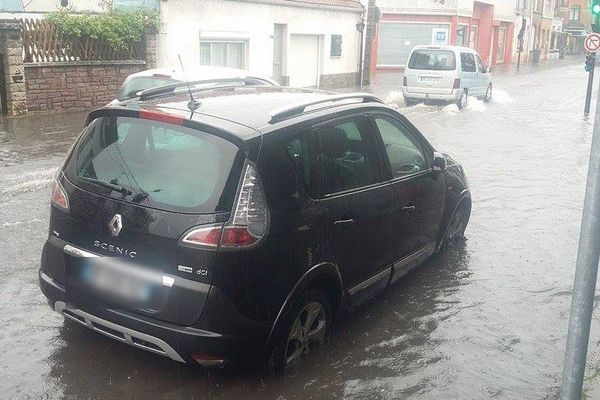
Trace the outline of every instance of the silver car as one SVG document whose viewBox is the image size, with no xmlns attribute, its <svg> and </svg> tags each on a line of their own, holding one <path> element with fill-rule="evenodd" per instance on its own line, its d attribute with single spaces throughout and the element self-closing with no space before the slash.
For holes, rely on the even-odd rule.
<svg viewBox="0 0 600 400">
<path fill-rule="evenodd" d="M 460 110 L 467 105 L 469 95 L 490 101 L 492 96 L 491 68 L 483 63 L 477 52 L 470 48 L 455 46 L 415 46 L 411 52 L 404 74 L 402 91 L 405 101 L 409 105 L 418 101 L 429 100 L 440 100 L 456 102 Z"/>
</svg>

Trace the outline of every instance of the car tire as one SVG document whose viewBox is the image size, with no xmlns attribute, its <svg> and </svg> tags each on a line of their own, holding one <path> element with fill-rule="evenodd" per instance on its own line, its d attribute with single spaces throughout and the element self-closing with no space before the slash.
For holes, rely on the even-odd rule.
<svg viewBox="0 0 600 400">
<path fill-rule="evenodd" d="M 407 107 L 410 107 L 415 105 L 419 102 L 417 100 L 404 98 L 404 102 Z"/>
<path fill-rule="evenodd" d="M 487 90 L 486 88 L 486 93 L 484 98 L 484 102 L 488 103 L 491 102 L 493 94 L 493 87 L 491 83 L 488 86 Z"/>
<path fill-rule="evenodd" d="M 313 347 L 323 344 L 329 339 L 332 322 L 332 309 L 328 298 L 322 291 L 315 289 L 309 289 L 300 296 L 288 314 L 280 334 L 275 343 L 268 361 L 269 372 L 273 375 L 278 375 L 297 364 Z"/>
<path fill-rule="evenodd" d="M 464 89 L 460 96 L 456 101 L 456 103 L 459 109 L 461 110 L 465 108 L 467 106 L 468 102 L 468 93 L 466 89 Z"/>
<path fill-rule="evenodd" d="M 454 211 L 452 216 L 446 226 L 443 242 L 441 247 L 447 248 L 464 239 L 464 234 L 470 218 L 471 207 L 468 201 L 462 201 Z"/>
</svg>

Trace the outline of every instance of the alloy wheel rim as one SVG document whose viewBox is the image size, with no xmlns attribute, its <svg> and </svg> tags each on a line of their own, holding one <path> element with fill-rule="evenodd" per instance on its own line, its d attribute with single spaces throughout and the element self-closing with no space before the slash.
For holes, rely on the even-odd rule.
<svg viewBox="0 0 600 400">
<path fill-rule="evenodd" d="M 463 211 L 459 209 L 455 214 L 451 222 L 449 232 L 448 239 L 451 240 L 455 239 L 460 233 L 463 229 L 464 223 Z"/>
<path fill-rule="evenodd" d="M 325 341 L 327 319 L 323 305 L 317 302 L 311 302 L 304 307 L 296 317 L 288 335 L 285 353 L 285 365 L 288 367 L 298 362 L 303 355 L 309 353 L 311 346 L 321 344 Z"/>
<path fill-rule="evenodd" d="M 467 97 L 466 92 L 463 92 L 461 96 L 461 104 L 462 108 L 466 107 L 467 103 Z"/>
</svg>

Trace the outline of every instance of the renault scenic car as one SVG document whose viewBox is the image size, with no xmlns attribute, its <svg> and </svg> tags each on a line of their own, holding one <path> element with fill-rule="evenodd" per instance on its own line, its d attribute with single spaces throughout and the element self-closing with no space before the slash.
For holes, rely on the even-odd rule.
<svg viewBox="0 0 600 400">
<path fill-rule="evenodd" d="M 477 52 L 470 48 L 455 46 L 415 46 L 411 52 L 404 72 L 402 92 L 407 105 L 426 100 L 441 100 L 455 102 L 460 109 L 466 107 L 469 96 L 480 98 L 487 102 L 491 100 L 493 87 L 491 79 L 491 68 L 483 63 Z"/>
<path fill-rule="evenodd" d="M 405 117 L 370 94 L 343 94 L 269 86 L 240 87 L 232 86 L 193 91 L 194 98 L 162 88 L 142 92 L 139 99 L 93 111 L 56 177 L 52 193 L 49 235 L 42 253 L 39 283 L 52 308 L 68 319 L 123 343 L 186 363 L 217 367 L 231 360 L 260 360 L 278 372 L 296 363 L 310 349 L 327 341 L 335 315 L 356 306 L 390 285 L 446 245 L 463 236 L 471 210 L 471 197 L 463 168 L 449 156 L 439 153 Z"/>
</svg>

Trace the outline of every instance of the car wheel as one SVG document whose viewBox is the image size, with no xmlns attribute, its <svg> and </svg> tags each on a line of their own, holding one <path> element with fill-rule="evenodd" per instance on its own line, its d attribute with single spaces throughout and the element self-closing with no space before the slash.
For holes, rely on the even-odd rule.
<svg viewBox="0 0 600 400">
<path fill-rule="evenodd" d="M 484 96 L 484 101 L 488 103 L 492 100 L 493 92 L 493 87 L 491 83 L 490 83 L 486 91 L 485 98 Z"/>
<path fill-rule="evenodd" d="M 464 233 L 466 229 L 470 216 L 470 207 L 467 202 L 463 201 L 457 208 L 454 212 L 451 218 L 448 223 L 443 241 L 443 247 L 448 247 L 461 240 L 464 238 Z"/>
<path fill-rule="evenodd" d="M 285 324 L 269 358 L 268 366 L 271 374 L 279 374 L 295 365 L 315 347 L 324 344 L 330 335 L 332 320 L 332 310 L 328 299 L 324 293 L 319 290 L 312 289 L 305 292 L 297 301 L 288 314 Z"/>
<path fill-rule="evenodd" d="M 409 107 L 412 106 L 416 105 L 418 102 L 417 100 L 404 98 L 404 101 L 405 105 Z"/>
<path fill-rule="evenodd" d="M 463 109 L 467 106 L 468 102 L 468 93 L 466 89 L 465 89 L 457 100 L 457 104 L 458 108 L 462 110 Z"/>
</svg>

